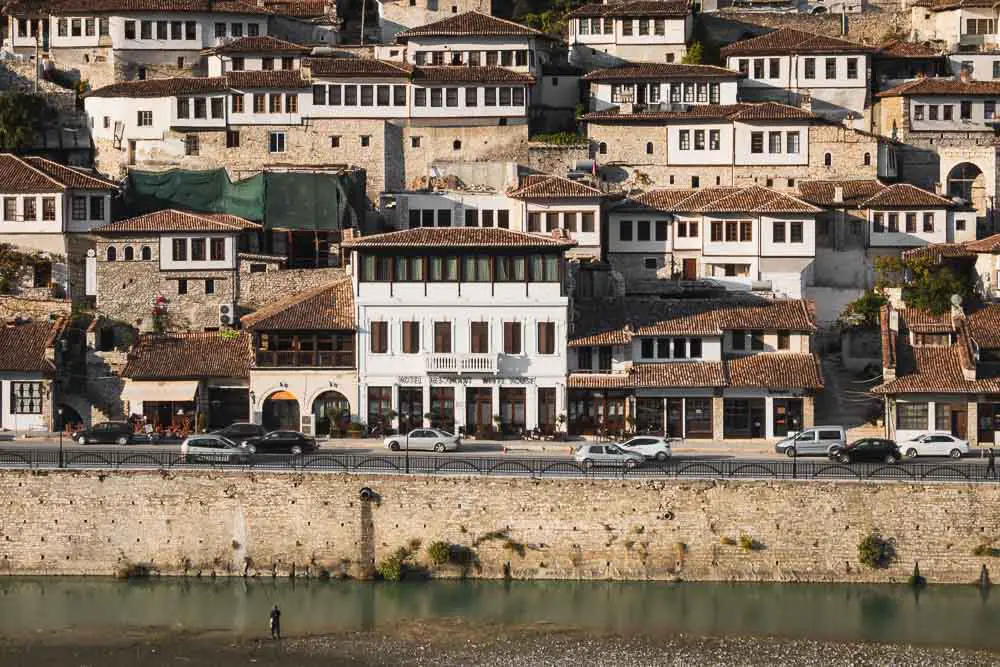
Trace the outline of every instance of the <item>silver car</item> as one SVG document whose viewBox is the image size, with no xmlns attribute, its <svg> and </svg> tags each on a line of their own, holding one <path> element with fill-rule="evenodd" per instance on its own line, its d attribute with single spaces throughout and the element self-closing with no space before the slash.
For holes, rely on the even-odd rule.
<svg viewBox="0 0 1000 667">
<path fill-rule="evenodd" d="M 840 426 L 816 426 L 788 436 L 775 444 L 775 451 L 780 454 L 782 453 L 790 457 L 815 455 L 820 456 L 829 456 L 842 449 L 846 446 L 846 433 L 844 428 Z"/>
<path fill-rule="evenodd" d="M 644 456 L 635 452 L 627 451 L 614 444 L 586 444 L 579 447 L 574 454 L 574 460 L 588 467 L 605 466 L 624 467 L 631 470 L 646 461 Z"/>
<path fill-rule="evenodd" d="M 248 461 L 256 451 L 252 446 L 242 446 L 224 437 L 212 434 L 191 435 L 182 442 L 180 452 L 182 457 L 189 463 L 199 462 L 210 463 L 242 463 Z"/>
<path fill-rule="evenodd" d="M 406 434 L 395 435 L 385 438 L 385 447 L 392 451 L 398 451 L 406 449 L 425 450 L 432 450 L 436 452 L 454 451 L 459 449 L 461 442 L 460 437 L 443 430 L 428 428 L 417 428 Z"/>
</svg>

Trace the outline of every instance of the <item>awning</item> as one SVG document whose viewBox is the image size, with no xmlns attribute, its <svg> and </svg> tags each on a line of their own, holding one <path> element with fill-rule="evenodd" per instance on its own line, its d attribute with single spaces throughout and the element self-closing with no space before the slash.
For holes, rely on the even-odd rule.
<svg viewBox="0 0 1000 667">
<path fill-rule="evenodd" d="M 142 381 L 126 380 L 125 386 L 122 393 L 122 400 L 132 401 L 177 402 L 193 401 L 199 385 L 199 380 L 161 381 Z"/>
<path fill-rule="evenodd" d="M 269 400 L 286 401 L 293 401 L 297 400 L 295 396 L 290 392 L 281 390 L 274 393 L 267 397 Z"/>
</svg>

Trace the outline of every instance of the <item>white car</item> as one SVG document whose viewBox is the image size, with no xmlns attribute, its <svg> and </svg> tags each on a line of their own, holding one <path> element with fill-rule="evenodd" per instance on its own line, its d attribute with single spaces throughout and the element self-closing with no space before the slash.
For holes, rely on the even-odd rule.
<svg viewBox="0 0 1000 667">
<path fill-rule="evenodd" d="M 242 446 L 222 436 L 211 434 L 191 435 L 182 442 L 180 450 L 181 456 L 189 462 L 228 463 L 243 463 L 251 459 L 256 450 L 252 445 Z"/>
<path fill-rule="evenodd" d="M 937 432 L 928 432 L 917 436 L 910 440 L 899 443 L 899 448 L 907 458 L 911 458 L 919 456 L 947 456 L 958 459 L 969 453 L 969 443 L 947 432 L 941 431 Z"/>
<path fill-rule="evenodd" d="M 670 443 L 665 438 L 654 436 L 636 436 L 625 442 L 618 444 L 622 449 L 642 455 L 645 459 L 654 459 L 660 461 L 664 461 L 671 457 L 672 452 Z"/>
<path fill-rule="evenodd" d="M 581 463 L 588 468 L 603 466 L 623 467 L 630 469 L 637 467 L 645 461 L 645 457 L 638 453 L 625 450 L 613 443 L 606 444 L 586 444 L 579 447 L 574 454 L 574 459 L 577 463 Z"/>
<path fill-rule="evenodd" d="M 454 451 L 459 449 L 461 442 L 460 437 L 443 430 L 428 428 L 419 428 L 411 431 L 407 434 L 400 434 L 388 437 L 384 441 L 386 448 L 392 451 L 409 450 L 418 450 L 423 449 L 438 452 Z"/>
</svg>

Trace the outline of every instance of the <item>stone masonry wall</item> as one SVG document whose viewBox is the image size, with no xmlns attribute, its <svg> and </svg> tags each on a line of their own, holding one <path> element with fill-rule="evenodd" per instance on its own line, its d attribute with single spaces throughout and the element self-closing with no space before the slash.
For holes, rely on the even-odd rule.
<svg viewBox="0 0 1000 667">
<path fill-rule="evenodd" d="M 535 171 L 563 176 L 574 167 L 578 160 L 587 160 L 590 156 L 588 145 L 576 146 L 560 146 L 537 143 L 531 143 L 528 149 L 528 166 Z"/>
<path fill-rule="evenodd" d="M 901 36 L 905 39 L 910 31 L 911 16 L 909 10 L 900 11 L 898 3 L 887 11 L 870 11 L 846 16 L 846 34 L 843 30 L 842 14 L 792 14 L 780 12 L 744 12 L 728 11 L 711 14 L 700 14 L 699 19 L 703 31 L 715 44 L 727 44 L 783 27 L 787 27 L 822 35 L 872 45 L 881 43 L 891 36 Z M 868 5 L 881 5 L 883 0 L 878 0 Z"/>
<path fill-rule="evenodd" d="M 339 268 L 317 268 L 313 269 L 294 269 L 253 273 L 241 272 L 239 276 L 240 283 L 239 307 L 245 311 L 253 311 L 278 299 L 331 282 L 345 275 L 344 270 Z"/>
<path fill-rule="evenodd" d="M 508 564 L 513 578 L 743 580 L 879 582 L 904 581 L 917 561 L 930 583 L 974 583 L 986 558 L 973 556 L 974 548 L 1000 538 L 1000 485 L 827 482 L 540 480 L 472 477 L 424 477 L 176 471 L 54 471 L 46 472 L 0 471 L 0 503 L 6 509 L 0 522 L 0 574 L 111 574 L 124 563 L 144 563 L 165 574 L 320 574 L 324 570 L 357 575 L 411 540 L 441 540 L 470 548 L 479 563 L 468 574 L 499 578 Z M 871 570 L 858 563 L 858 543 L 873 531 L 894 540 L 898 560 L 886 570 Z M 723 541 L 750 536 L 759 548 L 750 551 Z M 359 500 L 359 489 L 368 486 L 377 494 L 374 501 Z M 455 577 L 461 571 L 446 565 L 438 574 Z"/>
</svg>

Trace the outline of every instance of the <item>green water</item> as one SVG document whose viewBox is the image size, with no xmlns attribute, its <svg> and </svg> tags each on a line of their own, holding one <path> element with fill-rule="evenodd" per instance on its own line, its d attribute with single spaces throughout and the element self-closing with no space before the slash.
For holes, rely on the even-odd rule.
<svg viewBox="0 0 1000 667">
<path fill-rule="evenodd" d="M 282 607 L 285 634 L 310 634 L 343 630 L 373 630 L 405 620 L 432 623 L 437 619 L 458 617 L 467 621 L 506 625 L 548 623 L 576 629 L 608 631 L 623 635 L 652 635 L 681 632 L 702 635 L 756 635 L 848 641 L 896 642 L 967 648 L 1000 649 L 1000 589 L 992 593 L 970 586 L 931 586 L 918 594 L 904 586 L 785 584 L 706 584 L 551 582 L 474 582 L 440 581 L 417 584 L 390 584 L 273 580 L 154 580 L 130 583 L 95 578 L 0 578 L 0 636 L 10 638 L 80 632 L 98 636 L 117 634 L 127 629 L 216 630 L 241 635 L 263 635 L 268 611 L 275 602 Z"/>
</svg>

